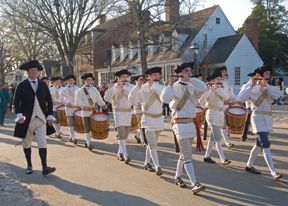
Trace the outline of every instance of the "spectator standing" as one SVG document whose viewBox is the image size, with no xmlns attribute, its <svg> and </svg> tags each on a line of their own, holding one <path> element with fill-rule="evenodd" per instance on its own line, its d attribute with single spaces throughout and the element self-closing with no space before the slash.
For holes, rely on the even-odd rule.
<svg viewBox="0 0 288 206">
<path fill-rule="evenodd" d="M 9 106 L 10 101 L 10 97 L 7 87 L 5 85 L 1 85 L 0 88 L 0 126 L 3 126 L 4 124 L 5 115 Z"/>
</svg>

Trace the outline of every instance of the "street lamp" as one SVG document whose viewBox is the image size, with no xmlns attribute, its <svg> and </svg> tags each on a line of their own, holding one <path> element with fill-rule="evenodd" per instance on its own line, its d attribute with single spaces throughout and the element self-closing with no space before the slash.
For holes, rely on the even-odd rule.
<svg viewBox="0 0 288 206">
<path fill-rule="evenodd" d="M 196 42 L 190 46 L 191 51 L 192 49 L 193 56 L 193 60 L 196 73 L 199 73 L 198 69 L 197 58 L 197 57 L 199 53 L 199 47 L 197 43 Z"/>
</svg>

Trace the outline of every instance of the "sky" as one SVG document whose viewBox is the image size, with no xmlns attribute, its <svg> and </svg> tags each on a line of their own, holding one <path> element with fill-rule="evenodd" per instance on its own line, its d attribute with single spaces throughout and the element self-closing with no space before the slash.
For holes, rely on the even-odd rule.
<svg viewBox="0 0 288 206">
<path fill-rule="evenodd" d="M 242 26 L 243 23 L 246 19 L 251 13 L 253 6 L 253 4 L 249 1 L 251 0 L 207 0 L 204 2 L 206 2 L 204 7 L 206 8 L 215 5 L 220 5 L 225 14 L 232 24 L 235 30 Z M 287 10 L 288 8 L 288 0 L 283 4 L 286 6 Z"/>
</svg>

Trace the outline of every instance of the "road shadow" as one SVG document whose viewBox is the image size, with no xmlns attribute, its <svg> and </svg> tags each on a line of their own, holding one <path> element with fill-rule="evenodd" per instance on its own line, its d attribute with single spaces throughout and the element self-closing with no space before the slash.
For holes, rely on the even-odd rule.
<svg viewBox="0 0 288 206">
<path fill-rule="evenodd" d="M 29 176 L 21 175 L 23 173 L 23 169 L 15 165 L 6 163 L 17 175 L 20 181 L 24 183 L 29 184 L 47 185 L 51 186 L 51 185 L 64 192 L 73 195 L 78 196 L 82 199 L 87 201 L 101 205 L 115 205 L 124 206 L 128 205 L 151 206 L 157 206 L 158 204 L 144 198 L 136 196 L 115 191 L 105 191 L 79 184 L 66 180 L 61 178 L 56 175 L 57 173 L 44 177 L 40 173 L 35 173 Z"/>
</svg>

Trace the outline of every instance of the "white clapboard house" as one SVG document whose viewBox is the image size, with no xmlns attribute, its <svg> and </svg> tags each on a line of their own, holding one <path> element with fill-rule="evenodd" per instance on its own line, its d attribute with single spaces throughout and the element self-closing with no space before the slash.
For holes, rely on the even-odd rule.
<svg viewBox="0 0 288 206">
<path fill-rule="evenodd" d="M 263 64 L 263 63 L 257 52 L 253 39 L 244 34 L 237 34 L 237 33 L 224 13 L 220 6 L 215 6 L 198 11 L 191 14 L 181 16 L 179 13 L 179 5 L 175 0 L 170 4 L 168 3 L 172 0 L 167 0 L 166 9 L 166 22 L 173 20 L 174 24 L 165 28 L 165 32 L 161 32 L 155 34 L 155 42 L 150 45 L 147 49 L 148 55 L 147 59 L 149 67 L 159 66 L 163 68 L 162 75 L 163 81 L 167 80 L 170 74 L 176 66 L 184 62 L 194 62 L 198 71 L 207 75 L 212 72 L 215 67 L 226 65 L 228 70 L 229 79 L 234 86 L 235 92 L 239 92 L 239 87 L 248 80 L 247 74 Z M 105 17 L 101 19 L 100 24 L 90 31 L 80 45 L 77 51 L 77 56 L 76 61 L 79 72 L 94 72 L 98 77 L 98 83 L 107 82 L 111 77 L 115 71 L 129 67 L 134 76 L 142 73 L 140 55 L 139 43 L 133 30 L 126 23 L 131 19 L 127 14 L 114 19 L 107 21 Z M 252 23 L 252 29 L 250 23 L 250 29 L 255 30 Z M 163 28 L 163 22 L 158 25 Z M 170 42 L 167 47 L 166 41 Z M 165 47 L 161 42 L 165 42 Z"/>
</svg>

